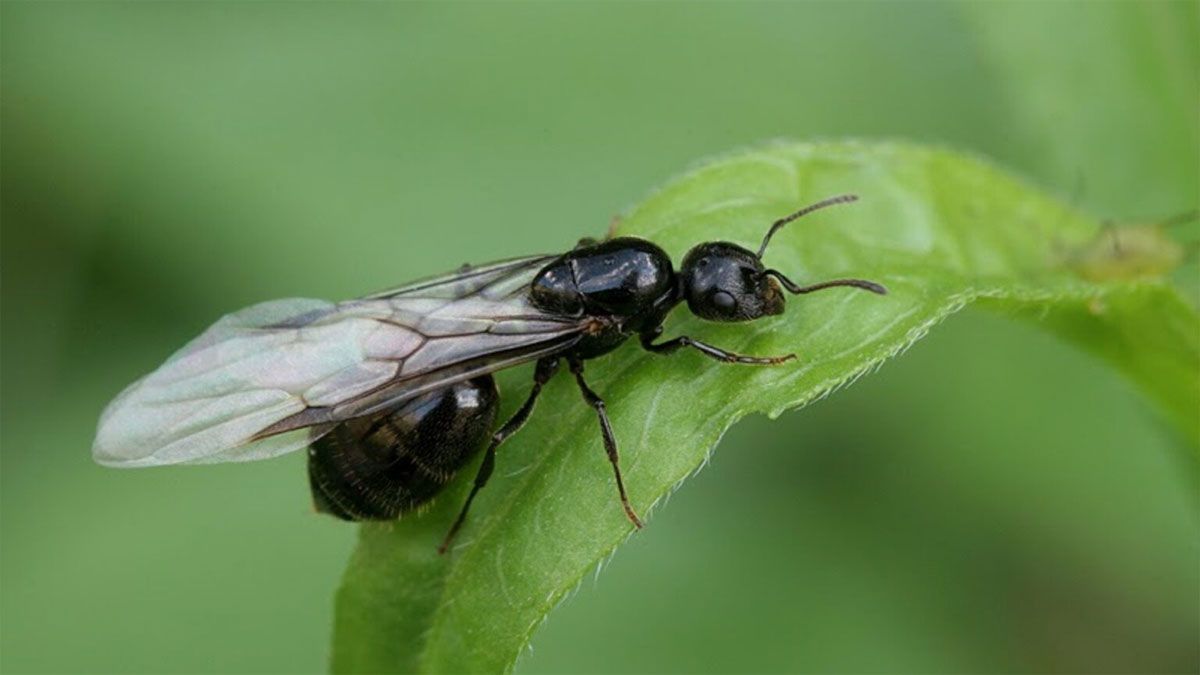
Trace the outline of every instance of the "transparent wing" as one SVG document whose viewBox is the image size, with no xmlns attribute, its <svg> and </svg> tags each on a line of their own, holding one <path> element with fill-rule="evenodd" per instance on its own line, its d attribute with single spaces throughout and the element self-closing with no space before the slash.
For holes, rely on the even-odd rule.
<svg viewBox="0 0 1200 675">
<path fill-rule="evenodd" d="M 542 256 L 469 269 L 358 300 L 337 303 L 307 299 L 278 300 L 256 305 L 221 319 L 150 374 L 128 387 L 103 411 L 93 448 L 94 459 L 104 465 L 128 467 L 266 459 L 304 447 L 339 421 L 381 412 L 421 393 L 567 349 L 582 336 L 583 320 L 545 313 L 528 303 L 526 290 L 533 276 L 550 257 Z"/>
<path fill-rule="evenodd" d="M 485 293 L 492 297 L 504 297 L 509 294 L 523 290 L 536 273 L 557 255 L 537 255 L 500 261 L 478 266 L 465 265 L 457 271 L 447 274 L 415 281 L 400 287 L 370 295 L 365 299 L 375 299 L 402 296 L 416 296 L 430 298 L 455 299 Z"/>
</svg>

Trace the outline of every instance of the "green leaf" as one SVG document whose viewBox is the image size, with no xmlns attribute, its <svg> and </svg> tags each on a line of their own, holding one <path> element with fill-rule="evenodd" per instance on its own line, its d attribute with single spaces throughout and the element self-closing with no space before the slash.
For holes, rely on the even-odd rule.
<svg viewBox="0 0 1200 675">
<path fill-rule="evenodd" d="M 776 369 L 720 365 L 691 352 L 665 357 L 649 355 L 631 344 L 588 364 L 588 381 L 608 401 L 632 502 L 644 515 L 704 463 L 726 428 L 749 413 L 779 414 L 819 398 L 896 356 L 941 320 L 975 301 L 1029 319 L 1101 355 L 1131 377 L 1194 444 L 1200 439 L 1195 412 L 1200 404 L 1200 319 L 1172 287 L 1122 263 L 1139 252 L 1094 245 L 1104 233 L 1096 224 L 986 162 L 949 151 L 905 144 L 838 143 L 781 144 L 734 154 L 699 166 L 642 202 L 620 223 L 616 233 L 652 238 L 676 258 L 698 242 L 721 238 L 754 247 L 771 221 L 817 199 L 844 192 L 858 193 L 862 201 L 807 216 L 776 235 L 766 262 L 804 283 L 854 275 L 887 284 L 887 297 L 842 288 L 789 299 L 788 312 L 747 325 L 718 325 L 701 322 L 679 309 L 667 324 L 667 336 L 685 333 L 751 355 L 798 353 L 799 359 Z M 334 671 L 474 672 L 508 670 L 548 612 L 633 531 L 623 515 L 592 411 L 582 403 L 573 382 L 562 376 L 550 384 L 529 425 L 501 449 L 493 482 L 480 495 L 455 550 L 441 558 L 434 550 L 460 505 L 475 465 L 424 515 L 385 525 L 365 525 L 338 596 L 333 655 Z M 501 375 L 509 413 L 527 391 L 528 368 Z M 639 536 L 655 536 L 653 519 Z"/>
</svg>

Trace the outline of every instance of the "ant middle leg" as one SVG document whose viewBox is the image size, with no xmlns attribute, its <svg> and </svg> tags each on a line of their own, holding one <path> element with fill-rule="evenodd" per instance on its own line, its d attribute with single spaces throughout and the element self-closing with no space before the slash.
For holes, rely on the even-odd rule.
<svg viewBox="0 0 1200 675">
<path fill-rule="evenodd" d="M 586 383 L 583 376 L 584 368 L 582 361 L 575 359 L 570 359 L 569 365 L 585 401 L 595 410 L 601 429 L 603 441 L 608 458 L 612 466 L 621 502 L 628 519 L 639 529 L 643 528 L 643 523 L 631 506 L 626 491 L 619 465 L 619 459 L 616 439 L 607 415 L 605 402 Z"/>
<path fill-rule="evenodd" d="M 538 360 L 535 371 L 534 383 L 526 400 L 514 415 L 493 434 L 475 478 L 473 486 L 458 516 L 438 548 L 439 554 L 444 554 L 464 522 L 471 504 L 479 491 L 486 485 L 494 469 L 496 450 L 505 440 L 514 434 L 528 421 L 542 388 L 557 372 L 558 360 L 555 356 Z"/>
<path fill-rule="evenodd" d="M 789 354 L 780 356 L 762 357 L 750 356 L 727 351 L 687 336 L 680 336 L 655 345 L 653 341 L 660 336 L 663 330 L 660 325 L 652 330 L 641 334 L 640 339 L 641 346 L 648 351 L 661 354 L 670 354 L 684 347 L 693 348 L 708 357 L 721 362 L 751 365 L 778 365 L 796 358 L 796 354 Z"/>
</svg>

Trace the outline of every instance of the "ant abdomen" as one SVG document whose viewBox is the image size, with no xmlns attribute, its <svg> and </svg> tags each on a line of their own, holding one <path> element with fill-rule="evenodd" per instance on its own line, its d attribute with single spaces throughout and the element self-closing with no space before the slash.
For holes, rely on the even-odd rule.
<svg viewBox="0 0 1200 675">
<path fill-rule="evenodd" d="M 407 401 L 391 412 L 342 422 L 310 446 L 308 466 L 311 493 L 317 510 L 345 520 L 391 520 L 431 500 L 488 438 L 497 415 L 498 393 L 492 376 L 482 376 L 421 395 Z"/>
</svg>

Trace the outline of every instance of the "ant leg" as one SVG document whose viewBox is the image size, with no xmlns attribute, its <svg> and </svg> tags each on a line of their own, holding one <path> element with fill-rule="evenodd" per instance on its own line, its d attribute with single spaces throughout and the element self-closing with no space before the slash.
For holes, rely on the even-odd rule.
<svg viewBox="0 0 1200 675">
<path fill-rule="evenodd" d="M 616 230 L 617 228 L 622 221 L 622 217 L 620 214 L 616 214 L 611 218 L 609 226 L 607 230 L 605 240 L 615 238 Z"/>
<path fill-rule="evenodd" d="M 575 249 L 585 248 L 614 238 L 617 227 L 622 220 L 622 216 L 618 214 L 613 216 L 607 229 L 603 239 L 597 239 L 593 237 L 582 237 L 576 244 Z"/>
<path fill-rule="evenodd" d="M 771 357 L 756 357 L 730 352 L 686 336 L 682 336 L 657 344 L 653 344 L 653 340 L 660 336 L 663 328 L 659 326 L 652 330 L 641 334 L 640 339 L 641 346 L 648 351 L 661 354 L 670 354 L 683 347 L 690 347 L 715 360 L 727 363 L 733 363 L 751 365 L 778 365 L 795 358 L 795 354 Z"/>
<path fill-rule="evenodd" d="M 476 495 L 487 483 L 494 469 L 496 449 L 508 438 L 518 431 L 527 421 L 544 384 L 548 382 L 557 371 L 558 358 L 547 357 L 538 361 L 536 367 L 533 386 L 526 400 L 518 411 L 498 430 L 493 434 L 475 479 L 473 487 L 458 516 L 438 548 L 439 554 L 444 554 L 464 522 L 470 506 Z"/>
<path fill-rule="evenodd" d="M 600 425 L 604 444 L 609 461 L 612 465 L 622 505 L 629 520 L 639 529 L 643 528 L 643 523 L 633 509 L 629 502 L 619 466 L 619 460 L 617 446 L 614 433 L 607 415 L 605 401 L 589 388 L 584 379 L 583 374 L 584 367 L 582 361 L 573 358 L 569 363 L 571 371 L 574 375 L 584 399 L 596 412 Z"/>
<path fill-rule="evenodd" d="M 610 222 L 603 239 L 597 239 L 593 237 L 584 237 L 578 240 L 574 249 L 586 248 L 611 239 L 614 237 L 616 228 L 621 220 L 621 215 L 614 215 Z"/>
</svg>

